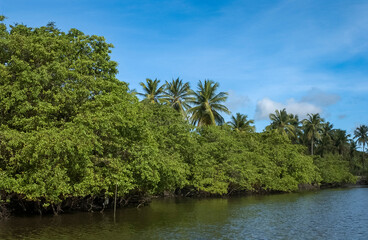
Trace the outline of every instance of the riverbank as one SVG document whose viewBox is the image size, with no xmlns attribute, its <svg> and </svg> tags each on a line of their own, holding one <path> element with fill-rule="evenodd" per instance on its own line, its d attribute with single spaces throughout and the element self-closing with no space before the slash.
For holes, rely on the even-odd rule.
<svg viewBox="0 0 368 240">
<path fill-rule="evenodd" d="M 25 238 L 30 240 L 67 239 L 93 240 L 102 239 L 148 239 L 274 239 L 364 239 L 368 234 L 366 225 L 368 213 L 368 188 L 342 188 L 284 194 L 258 195 L 246 197 L 214 198 L 195 199 L 191 198 L 164 198 L 154 199 L 149 207 L 139 208 L 122 208 L 117 210 L 115 219 L 112 210 L 106 211 L 102 214 L 93 214 L 86 212 L 77 212 L 56 217 L 48 216 L 13 217 L 6 221 L 0 221 L 0 239 L 12 240 Z"/>
<path fill-rule="evenodd" d="M 357 176 L 357 180 L 356 185 L 368 185 L 368 177 L 366 176 Z"/>
<path fill-rule="evenodd" d="M 42 202 L 28 201 L 22 200 L 20 196 L 15 195 L 7 201 L 9 202 L 0 204 L 0 219 L 8 219 L 11 215 L 16 216 L 49 215 L 56 215 L 64 213 L 81 212 L 103 212 L 107 209 L 113 209 L 114 205 L 114 198 L 102 196 L 96 197 L 74 198 L 69 198 L 58 204 L 51 205 L 48 208 L 42 207 Z M 275 191 L 268 191 L 260 189 L 259 191 L 233 191 L 228 194 L 213 194 L 206 192 L 186 188 L 184 189 L 179 189 L 175 192 L 165 191 L 161 194 L 157 195 L 149 195 L 141 193 L 137 193 L 129 195 L 123 198 L 119 197 L 117 199 L 117 207 L 120 208 L 133 207 L 138 208 L 149 205 L 153 199 L 184 199 L 182 198 L 195 199 L 228 198 L 243 196 L 258 196 L 278 194 L 283 193 L 287 194 L 289 192 Z M 349 187 L 358 187 L 368 185 L 367 178 L 363 176 L 357 176 L 357 180 L 356 184 L 339 183 L 329 184 L 299 184 L 297 192 L 303 192 L 334 188 Z"/>
</svg>

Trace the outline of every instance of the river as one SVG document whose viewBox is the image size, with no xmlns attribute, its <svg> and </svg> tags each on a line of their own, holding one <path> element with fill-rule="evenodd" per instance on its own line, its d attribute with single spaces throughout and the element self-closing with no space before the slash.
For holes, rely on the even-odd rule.
<svg viewBox="0 0 368 240">
<path fill-rule="evenodd" d="M 13 217 L 5 221 L 0 221 L 0 239 L 86 239 L 90 240 L 101 239 L 107 240 L 130 239 L 345 239 L 368 239 L 368 188 L 359 187 L 334 189 L 309 192 L 282 194 L 259 196 L 235 197 L 224 199 L 155 199 L 148 207 L 118 209 L 115 222 L 112 211 L 106 211 L 102 214 L 98 213 L 76 213 L 53 216 Z"/>
</svg>

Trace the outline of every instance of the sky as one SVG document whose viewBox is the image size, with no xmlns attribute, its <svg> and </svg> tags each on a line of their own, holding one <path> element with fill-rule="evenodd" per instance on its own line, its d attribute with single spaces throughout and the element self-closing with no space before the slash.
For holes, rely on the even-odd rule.
<svg viewBox="0 0 368 240">
<path fill-rule="evenodd" d="M 270 122 L 268 116 L 276 110 L 286 108 L 287 112 L 299 115 L 301 120 L 309 113 L 320 113 L 325 120 L 333 123 L 335 128 L 342 128 L 352 135 L 355 128 L 362 124 L 368 125 L 368 0 L 272 0 L 243 1 L 231 0 L 187 1 L 181 0 L 159 1 L 132 0 L 120 1 L 67 0 L 41 1 L 0 0 L 0 14 L 7 16 L 5 24 L 23 23 L 30 27 L 41 27 L 52 21 L 64 32 L 75 27 L 86 34 L 104 36 L 107 42 L 114 44 L 111 56 L 114 61 L 118 62 L 118 79 L 129 83 L 131 89 L 141 90 L 139 83 L 144 82 L 146 78 L 160 79 L 162 83 L 178 77 L 189 83 L 194 90 L 199 80 L 210 79 L 220 84 L 220 91 L 229 92 L 228 100 L 225 104 L 234 115 L 239 112 L 255 120 L 257 131 L 262 131 Z M 228 121 L 231 115 L 224 117 Z"/>
</svg>

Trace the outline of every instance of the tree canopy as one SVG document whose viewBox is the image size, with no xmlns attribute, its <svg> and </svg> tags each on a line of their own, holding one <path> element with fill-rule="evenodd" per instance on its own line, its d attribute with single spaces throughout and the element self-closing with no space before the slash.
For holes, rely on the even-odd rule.
<svg viewBox="0 0 368 240">
<path fill-rule="evenodd" d="M 215 125 L 216 123 L 220 125 L 224 123 L 224 119 L 221 113 L 225 113 L 229 114 L 230 112 L 226 106 L 222 104 L 226 101 L 228 93 L 222 92 L 217 93 L 218 87 L 219 89 L 219 84 L 214 82 L 210 80 L 205 80 L 203 84 L 202 81 L 199 81 L 197 89 L 194 93 L 194 100 L 190 102 L 194 106 L 188 110 L 191 115 L 191 118 L 193 123 L 199 126 L 206 125 Z"/>
<path fill-rule="evenodd" d="M 359 144 L 362 145 L 363 151 L 364 154 L 365 150 L 365 146 L 368 142 L 368 126 L 364 125 L 360 125 L 359 128 L 358 126 L 354 132 L 354 137 Z M 363 161 L 362 159 L 363 165 L 363 169 L 365 169 L 364 162 L 364 158 L 365 154 L 362 155 Z"/>
<path fill-rule="evenodd" d="M 184 117 L 187 117 L 187 110 L 190 109 L 189 101 L 190 102 L 194 100 L 192 96 L 192 89 L 191 91 L 188 81 L 187 83 L 183 83 L 182 79 L 176 78 L 178 79 L 174 79 L 170 82 L 166 82 L 165 97 L 167 101 L 170 105 L 172 107 L 177 111 L 181 113 Z"/>
<path fill-rule="evenodd" d="M 271 123 L 268 127 L 268 129 L 273 129 L 280 133 L 281 134 L 292 137 L 296 134 L 295 130 L 294 121 L 294 116 L 290 114 L 287 113 L 285 108 L 281 110 L 276 110 L 275 113 L 271 113 L 269 116 L 272 122 Z"/>
<path fill-rule="evenodd" d="M 306 138 L 310 141 L 311 145 L 311 155 L 315 154 L 314 153 L 314 146 L 315 140 L 319 140 L 321 139 L 322 125 L 323 120 L 318 113 L 314 114 L 308 114 L 308 118 L 303 121 L 304 126 L 305 128 L 305 132 Z"/>
<path fill-rule="evenodd" d="M 247 120 L 248 116 L 243 114 L 237 113 L 236 116 L 232 116 L 231 119 L 232 120 L 227 123 L 236 131 L 240 131 L 255 132 L 255 126 L 250 125 L 253 124 L 254 124 L 254 120 Z"/>
<path fill-rule="evenodd" d="M 156 103 L 163 102 L 164 100 L 164 95 L 165 85 L 161 86 L 159 86 L 160 80 L 156 79 L 154 80 L 147 78 L 146 80 L 146 84 L 142 82 L 140 84 L 144 90 L 143 93 L 139 93 L 137 94 L 144 97 L 144 101 L 147 101 L 151 103 Z"/>
</svg>

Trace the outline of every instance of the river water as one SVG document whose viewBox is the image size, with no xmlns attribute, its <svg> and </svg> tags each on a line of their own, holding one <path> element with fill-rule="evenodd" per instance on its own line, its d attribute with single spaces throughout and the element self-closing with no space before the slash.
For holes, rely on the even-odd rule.
<svg viewBox="0 0 368 240">
<path fill-rule="evenodd" d="M 90 240 L 101 239 L 107 240 L 128 239 L 345 239 L 368 239 L 368 188 L 356 188 L 333 189 L 310 192 L 282 194 L 262 196 L 234 197 L 227 199 L 162 199 L 154 200 L 150 205 L 139 209 L 133 208 L 118 209 L 115 222 L 111 211 L 103 213 L 76 213 L 57 216 L 13 217 L 6 221 L 0 221 L 0 239 L 86 239 Z"/>
</svg>

